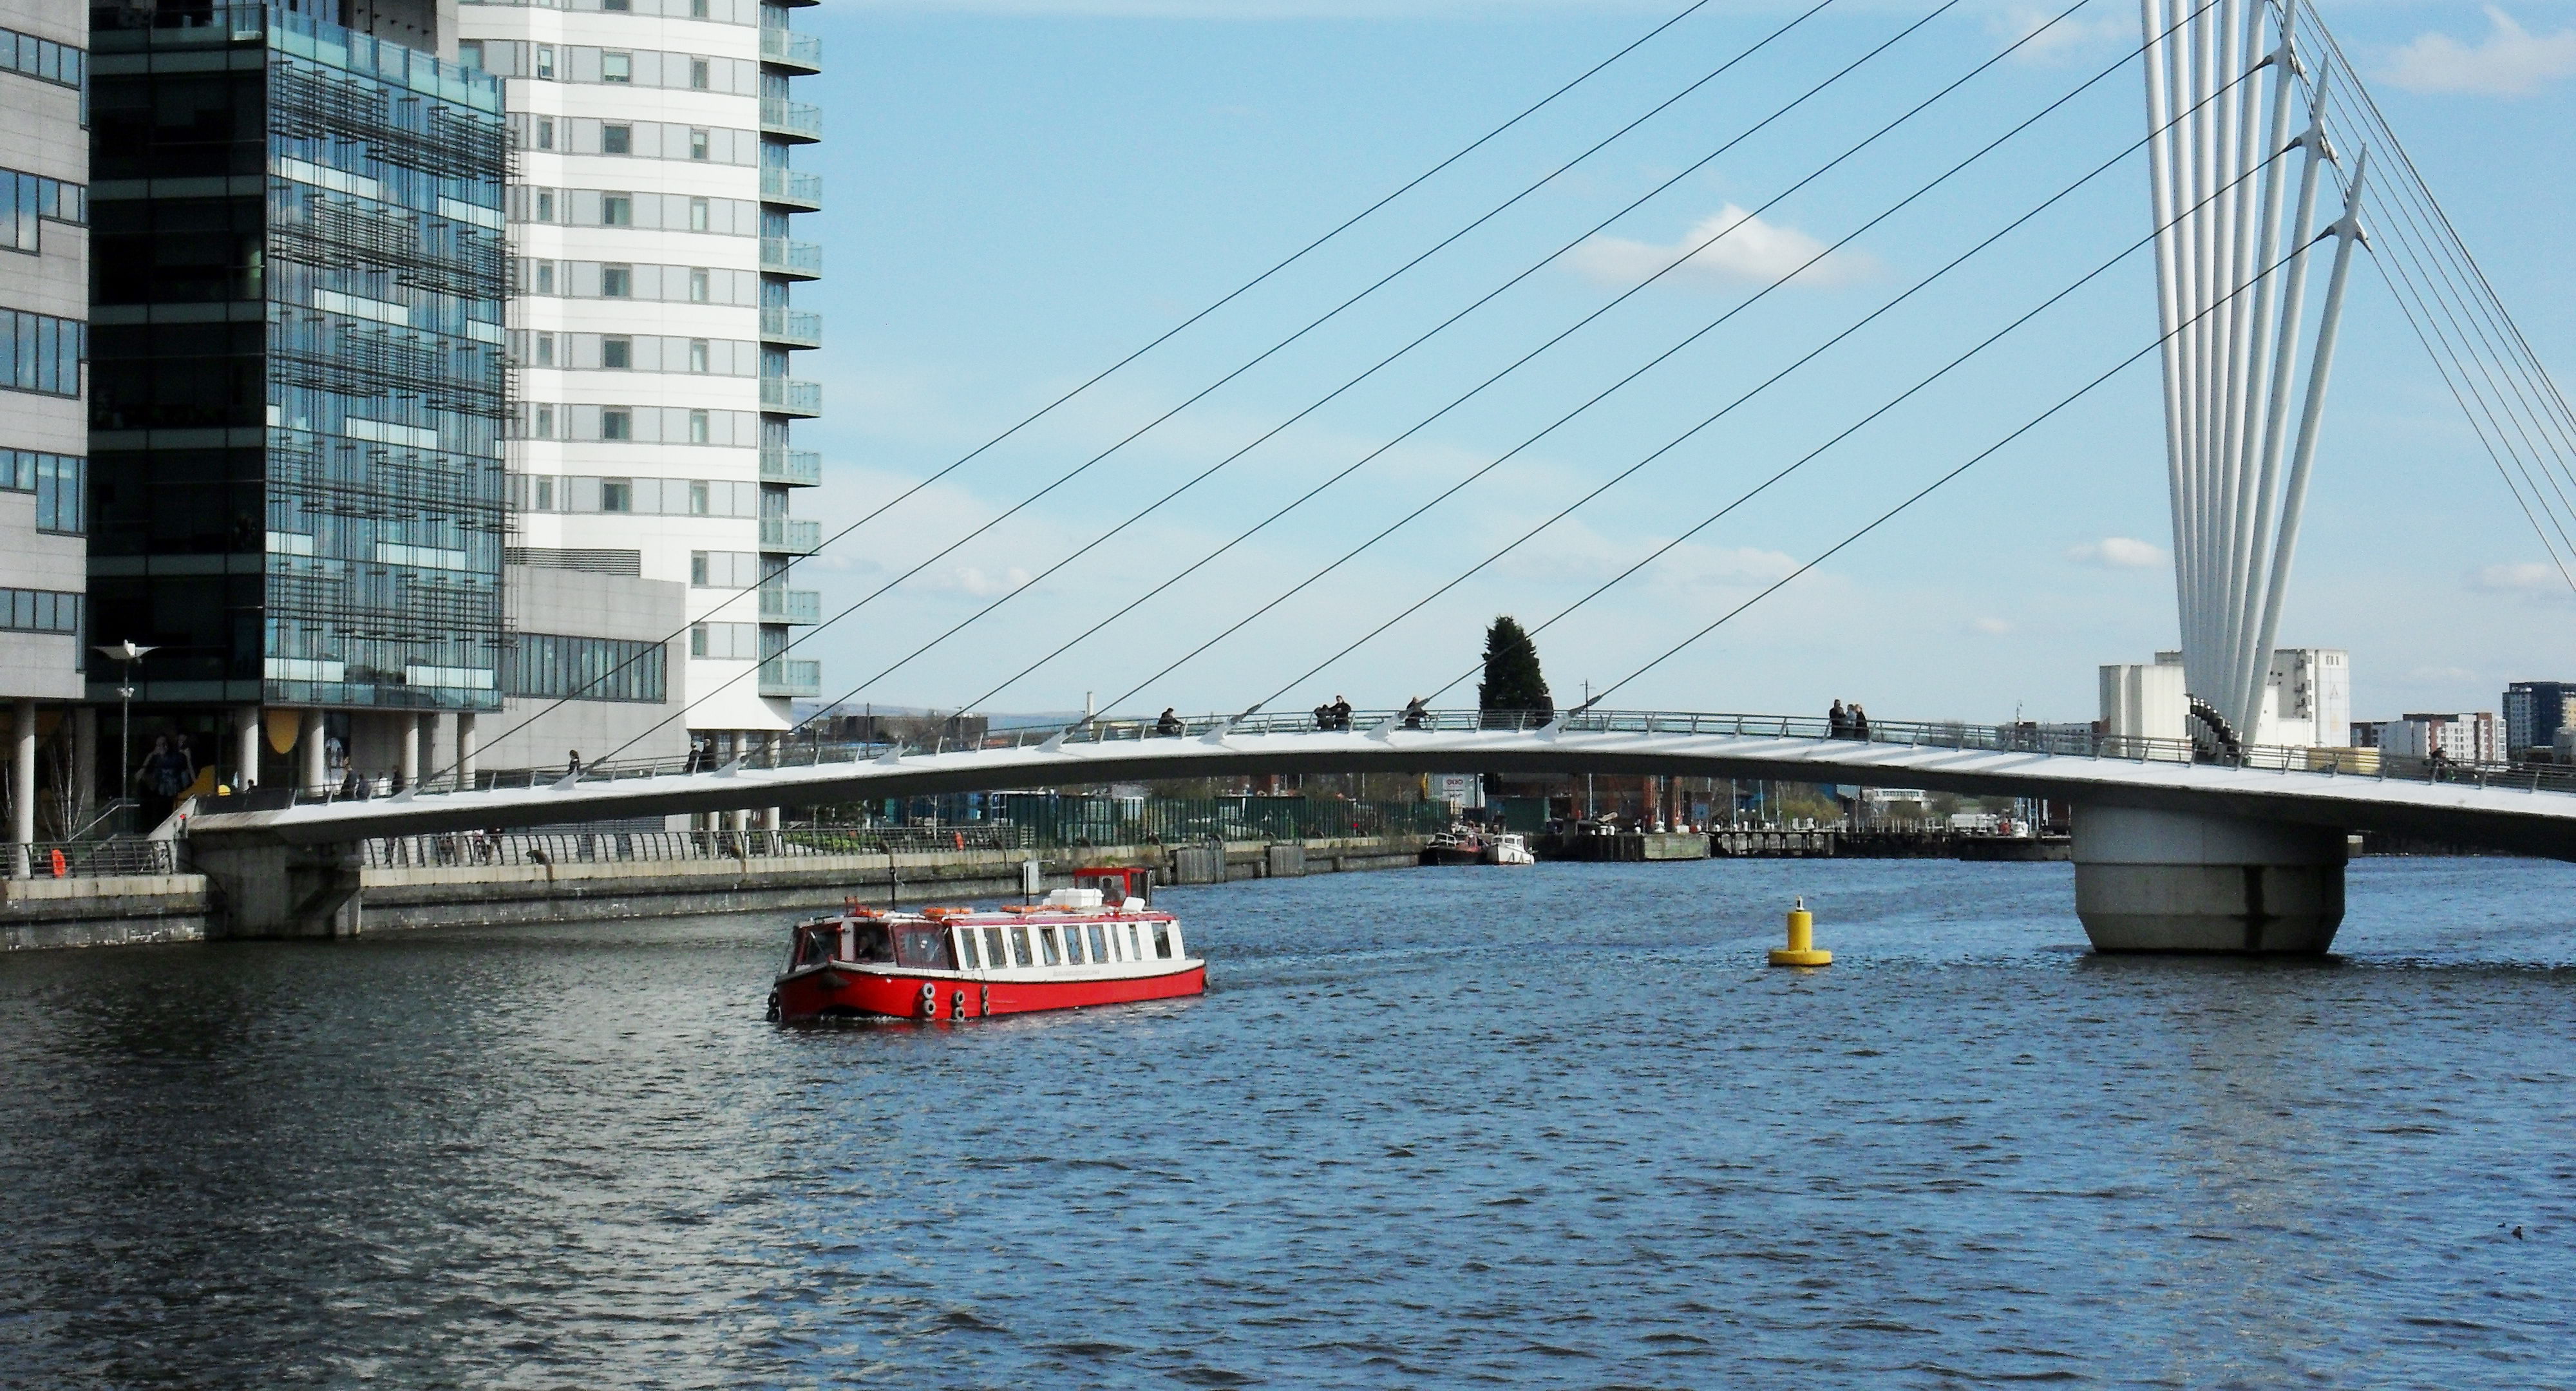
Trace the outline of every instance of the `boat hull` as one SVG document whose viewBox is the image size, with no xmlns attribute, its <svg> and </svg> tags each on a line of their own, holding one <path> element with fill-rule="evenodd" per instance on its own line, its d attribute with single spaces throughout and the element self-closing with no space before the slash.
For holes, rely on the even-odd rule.
<svg viewBox="0 0 2576 1391">
<path fill-rule="evenodd" d="M 1425 866 L 1471 866 L 1485 863 L 1482 849 L 1460 846 L 1430 846 L 1420 851 L 1420 863 Z"/>
<path fill-rule="evenodd" d="M 1205 964 L 1154 975 L 1064 980 L 982 979 L 936 972 L 876 971 L 835 964 L 801 968 L 778 978 L 774 992 L 775 1017 L 786 1023 L 852 1018 L 948 1020 L 1121 1004 L 1199 995 L 1205 992 Z M 930 987 L 931 1011 L 924 1010 L 924 986 Z"/>
</svg>

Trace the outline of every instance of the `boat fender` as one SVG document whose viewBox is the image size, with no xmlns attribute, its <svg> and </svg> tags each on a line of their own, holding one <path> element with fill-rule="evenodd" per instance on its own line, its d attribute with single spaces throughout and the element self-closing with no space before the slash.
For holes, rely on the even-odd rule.
<svg viewBox="0 0 2576 1391">
<path fill-rule="evenodd" d="M 936 1020 L 938 1013 L 935 985 L 925 981 L 921 987 L 919 1005 L 919 1014 L 926 1020 Z"/>
<path fill-rule="evenodd" d="M 982 1016 L 988 1017 L 991 1013 L 989 983 L 980 987 L 980 1012 Z"/>
<path fill-rule="evenodd" d="M 774 1023 L 781 1021 L 783 1010 L 779 992 L 774 989 L 768 995 L 765 1011 L 765 1021 Z"/>
<path fill-rule="evenodd" d="M 966 996 L 962 988 L 955 990 L 952 994 L 952 1018 L 961 1020 L 966 1017 Z"/>
</svg>

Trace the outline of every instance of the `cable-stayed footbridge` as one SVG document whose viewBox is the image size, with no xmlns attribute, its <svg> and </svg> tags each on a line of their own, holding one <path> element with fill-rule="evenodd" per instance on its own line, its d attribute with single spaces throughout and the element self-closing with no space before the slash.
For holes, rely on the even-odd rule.
<svg viewBox="0 0 2576 1391">
<path fill-rule="evenodd" d="M 1587 770 L 1764 778 L 2045 796 L 2077 806 L 2078 907 L 2098 945 L 2321 950 L 2340 919 L 2344 831 L 2375 828 L 2576 859 L 2576 794 L 2537 770 L 2358 760 L 2264 744 L 2263 684 L 2294 560 L 2354 268 L 2375 264 L 2553 559 L 2576 565 L 2576 423 L 2311 8 L 2234 0 L 2140 0 L 2138 43 L 2020 120 L 1887 195 L 1876 210 L 1680 339 L 1639 351 L 1632 368 L 1412 508 L 1359 518 L 1350 544 L 1242 613 L 1183 635 L 1105 705 L 1114 715 L 1490 476 L 1920 204 L 2001 157 L 2107 81 L 2143 74 L 2145 131 L 1642 456 L 1608 469 L 1443 583 L 1348 617 L 1349 642 L 1312 664 L 1231 660 L 1250 702 L 1236 715 L 1171 723 L 1088 717 L 1066 729 L 959 748 L 830 748 L 794 735 L 724 759 L 505 773 L 476 767 L 470 750 L 390 800 L 341 801 L 318 787 L 289 805 L 199 817 L 191 836 L 241 904 L 293 900 L 258 888 L 355 840 L 599 819 L 741 810 L 940 791 L 1266 772 L 1441 771 L 1552 774 Z M 1353 655 L 1812 368 L 1969 264 L 2010 254 L 2013 237 L 2100 179 L 2144 164 L 2148 226 L 1915 376 L 1859 382 L 1848 419 L 1702 518 L 1681 517 L 1618 572 L 1533 626 L 1536 634 L 1591 614 L 1596 601 L 1910 403 L 1928 397 L 2141 255 L 2153 261 L 2157 330 L 2038 402 L 2014 428 L 1954 445 L 1953 461 L 1915 490 L 1872 505 L 1851 530 L 1567 712 L 1434 712 L 1430 704 L 1476 675 L 1467 670 L 1412 709 L 1336 728 L 1266 713 Z M 2182 659 L 2194 720 L 2185 740 L 1879 722 L 1859 741 L 1787 717 L 1612 713 L 1606 700 L 2153 358 L 2160 369 Z M 1941 123 L 1946 101 L 2097 1 L 2078 0 L 1731 219 L 1704 229 L 1656 269 L 1431 408 L 1414 423 L 1134 594 L 1100 594 L 1046 653 L 1015 653 L 968 710 L 1032 680 L 1301 510 L 1334 506 L 1336 489 L 1427 429 L 1529 383 L 1523 370 L 1731 237 L 1891 136 Z M 1219 487 L 1244 457 L 1442 336 L 1667 189 L 1767 131 L 1778 139 L 1957 7 L 1945 0 L 1718 141 L 1698 160 L 1425 329 L 883 667 L 841 698 L 868 692 L 1193 493 Z M 1081 459 L 807 632 L 802 644 L 1102 468 L 1124 448 L 1456 244 L 1642 124 L 1777 47 L 1837 2 L 1822 0 L 1114 443 Z M 1214 313 L 1700 11 L 1701 1 L 1054 402 L 916 484 L 842 533 L 872 524 L 1106 377 Z"/>
</svg>

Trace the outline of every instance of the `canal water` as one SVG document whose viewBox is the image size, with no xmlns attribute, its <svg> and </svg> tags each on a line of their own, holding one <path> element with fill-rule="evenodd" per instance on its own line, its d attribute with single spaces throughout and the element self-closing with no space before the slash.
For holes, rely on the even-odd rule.
<svg viewBox="0 0 2576 1391">
<path fill-rule="evenodd" d="M 2081 951 L 2066 865 L 1750 862 L 1359 874 L 1166 892 L 1213 963 L 1215 990 L 1192 1002 L 955 1026 L 783 1031 L 760 1020 L 783 937 L 775 920 L 738 918 L 428 933 L 344 942 L 22 954 L 0 962 L 0 1385 L 36 1387 L 285 1386 L 1980 1386 L 2024 1380 L 2107 1386 L 2544 1386 L 2576 1376 L 2576 867 L 2489 859 L 2357 862 L 2341 958 L 2324 964 L 2094 958 Z M 1839 961 L 1821 974 L 1765 970 L 1759 957 L 1798 892 Z"/>
</svg>

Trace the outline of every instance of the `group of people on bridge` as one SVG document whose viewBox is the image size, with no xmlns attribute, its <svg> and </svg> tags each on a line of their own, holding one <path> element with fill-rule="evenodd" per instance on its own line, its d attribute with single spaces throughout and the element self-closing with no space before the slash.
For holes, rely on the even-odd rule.
<svg viewBox="0 0 2576 1391">
<path fill-rule="evenodd" d="M 1856 701 L 1847 707 L 1843 701 L 1836 699 L 1828 712 L 1829 738 L 1867 740 L 1871 737 L 1869 721 L 1863 708 Z"/>
</svg>

